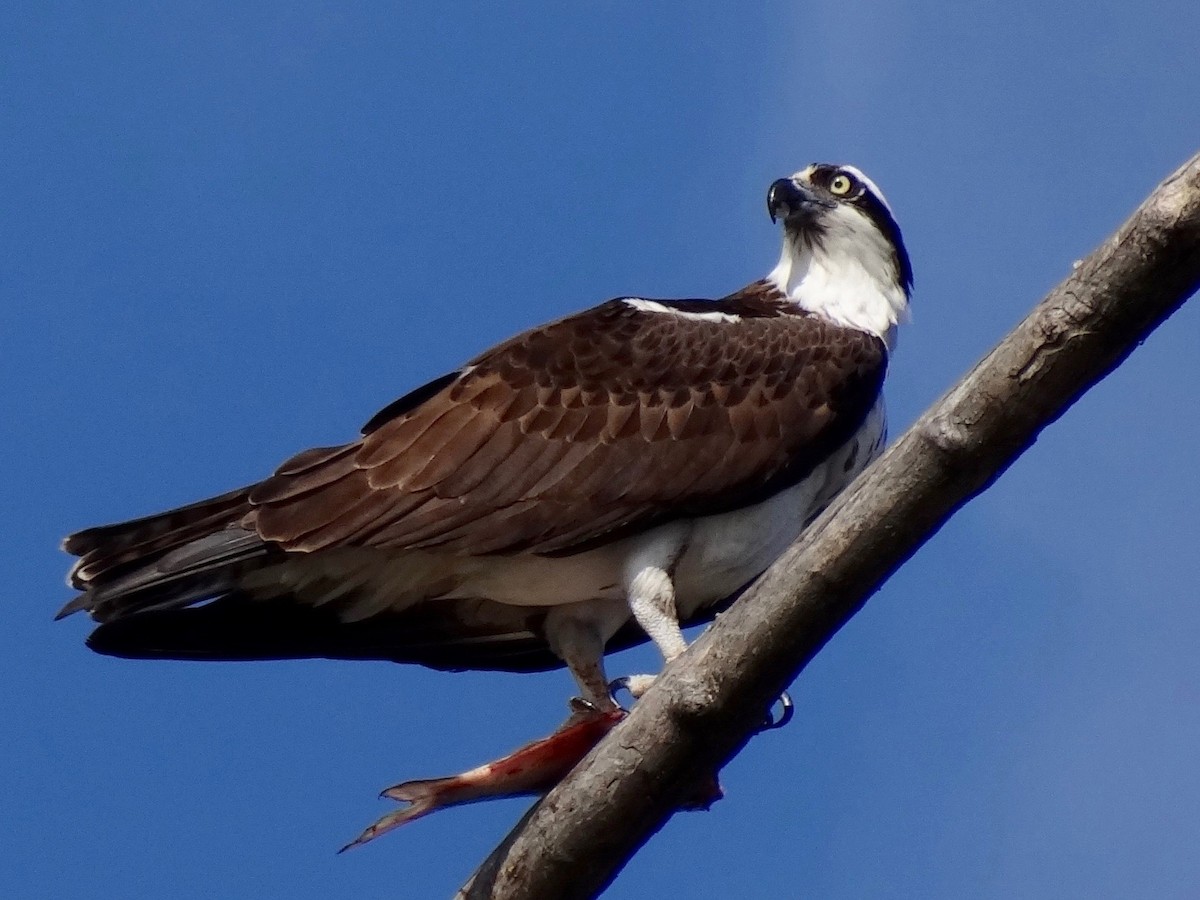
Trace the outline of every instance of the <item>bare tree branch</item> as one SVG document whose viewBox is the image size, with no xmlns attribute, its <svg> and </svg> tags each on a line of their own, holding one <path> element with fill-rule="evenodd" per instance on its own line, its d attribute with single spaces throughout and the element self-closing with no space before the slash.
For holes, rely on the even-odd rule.
<svg viewBox="0 0 1200 900">
<path fill-rule="evenodd" d="M 893 571 L 967 501 L 982 491 L 1087 389 L 1108 374 L 1200 286 L 1200 154 L 1162 183 L 1117 232 L 1085 260 L 1034 311 L 859 478 L 726 614 L 722 615 L 658 680 L 627 718 L 562 782 L 530 811 L 457 896 L 501 900 L 593 897 L 603 889 L 638 848 L 678 809 L 691 788 L 731 759 L 755 731 L 773 700 Z"/>
</svg>

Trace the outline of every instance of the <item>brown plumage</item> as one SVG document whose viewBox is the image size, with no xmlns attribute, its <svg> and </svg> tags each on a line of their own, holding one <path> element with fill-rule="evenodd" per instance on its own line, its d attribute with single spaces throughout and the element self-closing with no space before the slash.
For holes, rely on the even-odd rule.
<svg viewBox="0 0 1200 900">
<path fill-rule="evenodd" d="M 797 481 L 855 434 L 880 392 L 887 352 L 880 338 L 798 310 L 764 281 L 717 301 L 659 301 L 655 312 L 619 299 L 516 336 L 383 410 L 351 444 L 301 452 L 257 485 L 156 516 L 78 532 L 63 547 L 79 557 L 69 582 L 82 592 L 62 613 L 85 609 L 102 624 L 90 641 L 98 649 L 123 655 L 240 658 L 291 656 L 372 656 L 454 667 L 533 668 L 556 664 L 537 632 L 546 607 L 503 607 L 487 598 L 438 600 L 436 579 L 426 573 L 415 603 L 385 610 L 365 622 L 344 622 L 318 592 L 333 588 L 311 578 L 291 592 L 283 582 L 263 587 L 263 573 L 284 572 L 293 561 L 362 551 L 427 558 L 572 554 L 673 520 L 742 509 Z M 624 643 L 642 637 L 626 628 Z"/>
</svg>

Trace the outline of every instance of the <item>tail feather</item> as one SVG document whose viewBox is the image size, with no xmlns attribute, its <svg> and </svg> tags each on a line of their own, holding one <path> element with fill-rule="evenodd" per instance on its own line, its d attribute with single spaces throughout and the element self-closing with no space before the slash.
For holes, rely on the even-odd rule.
<svg viewBox="0 0 1200 900">
<path fill-rule="evenodd" d="M 180 607 L 229 591 L 249 560 L 258 560 L 274 550 L 255 533 L 237 525 L 249 510 L 248 489 L 241 489 L 171 511 L 118 524 L 95 527 L 69 536 L 63 543 L 64 549 L 80 557 L 67 580 L 82 593 L 63 606 L 56 619 L 84 610 L 101 623 L 135 612 Z"/>
<path fill-rule="evenodd" d="M 137 567 L 184 545 L 236 524 L 249 509 L 249 487 L 237 490 L 163 513 L 115 524 L 93 527 L 68 536 L 61 545 L 65 551 L 80 558 L 69 572 L 68 581 L 72 587 L 83 590 L 110 579 L 131 565 Z"/>
</svg>

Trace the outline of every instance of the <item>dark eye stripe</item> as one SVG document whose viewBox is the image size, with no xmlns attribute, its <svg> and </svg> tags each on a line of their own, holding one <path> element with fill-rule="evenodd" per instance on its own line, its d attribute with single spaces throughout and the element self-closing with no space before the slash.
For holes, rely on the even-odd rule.
<svg viewBox="0 0 1200 900">
<path fill-rule="evenodd" d="M 911 288 L 913 275 L 910 261 L 898 225 L 884 202 L 869 189 L 866 183 L 852 172 L 827 164 L 821 164 L 814 167 L 810 176 L 814 185 L 822 188 L 840 202 L 851 203 L 873 220 L 876 225 L 889 239 L 896 253 L 896 261 L 901 280 L 907 288 Z M 840 175 L 850 178 L 852 190 L 846 194 L 834 194 L 831 189 L 832 181 Z"/>
</svg>

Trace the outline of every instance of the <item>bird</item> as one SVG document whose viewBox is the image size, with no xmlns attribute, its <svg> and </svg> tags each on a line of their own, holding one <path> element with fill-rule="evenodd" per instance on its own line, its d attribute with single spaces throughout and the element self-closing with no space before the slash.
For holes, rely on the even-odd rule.
<svg viewBox="0 0 1200 900">
<path fill-rule="evenodd" d="M 78 531 L 62 543 L 76 559 L 67 581 L 77 592 L 57 617 L 84 611 L 97 623 L 86 644 L 99 653 L 128 658 L 207 660 L 314 658 L 390 660 L 446 670 L 539 671 L 567 667 L 586 703 L 603 712 L 616 707 L 604 654 L 650 640 L 668 665 L 687 649 L 682 628 L 709 620 L 774 561 L 816 515 L 880 453 L 887 435 L 882 386 L 898 328 L 907 317 L 914 275 L 895 215 L 876 183 L 854 165 L 813 164 L 768 186 L 767 213 L 782 228 L 782 251 L 769 274 L 720 299 L 653 299 L 627 295 L 518 334 L 384 407 L 347 443 L 301 451 L 258 483 L 149 517 Z M 653 674 L 622 682 L 637 697 L 650 687 Z"/>
</svg>

